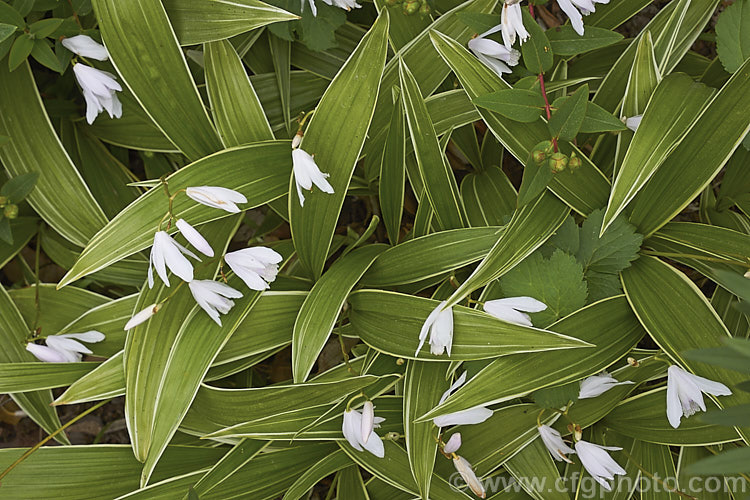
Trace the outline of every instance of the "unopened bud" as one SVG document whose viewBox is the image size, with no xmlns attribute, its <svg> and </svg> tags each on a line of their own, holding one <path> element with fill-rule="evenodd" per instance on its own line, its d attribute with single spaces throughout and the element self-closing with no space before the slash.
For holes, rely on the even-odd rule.
<svg viewBox="0 0 750 500">
<path fill-rule="evenodd" d="M 558 173 L 564 171 L 568 163 L 568 157 L 564 154 L 560 152 L 557 152 L 552 154 L 549 160 L 549 167 L 553 173 Z"/>
<path fill-rule="evenodd" d="M 419 9 L 419 14 L 424 16 L 425 15 L 429 15 L 431 11 L 431 10 L 427 2 L 424 2 Z"/>
<path fill-rule="evenodd" d="M 412 15 L 418 12 L 420 8 L 421 4 L 419 0 L 404 0 L 402 6 L 402 10 L 405 15 Z"/>
<path fill-rule="evenodd" d="M 579 424 L 575 424 L 573 429 L 575 440 L 577 441 L 581 440 L 582 436 L 582 429 Z"/>
<path fill-rule="evenodd" d="M 398 366 L 402 366 L 405 362 L 406 361 L 402 358 L 398 358 L 396 361 L 396 363 Z"/>
<path fill-rule="evenodd" d="M 534 162 L 538 165 L 539 165 L 544 162 L 547 158 L 547 153 L 543 150 L 534 150 L 531 155 Z"/>
<path fill-rule="evenodd" d="M 145 308 L 134 315 L 125 325 L 124 330 L 129 330 L 151 318 L 153 315 L 157 313 L 162 306 L 162 304 L 151 304 Z"/>
<path fill-rule="evenodd" d="M 750 270 L 746 271 L 748 272 L 745 272 L 744 276 L 745 278 L 749 278 L 750 280 Z"/>
<path fill-rule="evenodd" d="M 461 435 L 462 434 L 458 433 L 453 434 L 445 445 L 443 451 L 447 454 L 453 453 L 457 451 L 460 447 L 462 443 L 461 439 Z"/>
<path fill-rule="evenodd" d="M 631 366 L 633 367 L 637 367 L 641 365 L 640 364 L 636 359 L 632 357 L 628 357 L 627 359 L 627 363 Z"/>
<path fill-rule="evenodd" d="M 572 171 L 574 171 L 578 169 L 582 164 L 582 162 L 580 158 L 575 155 L 575 153 L 573 153 L 568 161 L 567 167 Z"/>
<path fill-rule="evenodd" d="M 13 204 L 9 204 L 4 207 L 3 214 L 7 219 L 14 219 L 18 217 L 19 210 L 17 205 Z"/>
<path fill-rule="evenodd" d="M 292 149 L 295 149 L 299 147 L 301 143 L 304 134 L 300 129 L 295 135 L 292 140 L 292 144 L 291 145 Z"/>
</svg>

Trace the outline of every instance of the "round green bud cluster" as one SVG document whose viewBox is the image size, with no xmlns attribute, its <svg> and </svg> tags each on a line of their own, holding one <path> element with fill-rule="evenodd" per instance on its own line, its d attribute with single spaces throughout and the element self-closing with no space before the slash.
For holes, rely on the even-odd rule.
<svg viewBox="0 0 750 500">
<path fill-rule="evenodd" d="M 3 210 L 3 214 L 5 218 L 10 219 L 14 219 L 18 217 L 19 210 L 17 205 L 13 204 L 6 204 Z"/>
<path fill-rule="evenodd" d="M 551 155 L 548 163 L 549 167 L 553 173 L 559 173 L 565 170 L 568 164 L 569 159 L 566 155 L 560 152 L 556 152 Z"/>
</svg>

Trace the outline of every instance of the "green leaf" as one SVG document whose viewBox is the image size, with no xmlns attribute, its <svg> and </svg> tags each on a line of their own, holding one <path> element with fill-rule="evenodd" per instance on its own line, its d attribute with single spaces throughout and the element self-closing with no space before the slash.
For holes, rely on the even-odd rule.
<svg viewBox="0 0 750 500">
<path fill-rule="evenodd" d="M 709 411 L 704 414 L 700 414 L 697 418 L 704 422 L 715 425 L 729 426 L 731 427 L 744 425 L 750 417 L 750 404 L 744 404 L 720 410 Z"/>
<path fill-rule="evenodd" d="M 598 234 L 604 211 L 600 209 L 591 213 L 589 217 L 583 222 L 580 232 L 580 242 L 575 256 L 583 266 L 584 273 L 587 277 L 595 273 L 600 274 L 616 274 L 630 266 L 631 262 L 637 259 L 643 237 L 636 232 L 636 228 L 623 217 L 619 217 L 602 235 Z"/>
<path fill-rule="evenodd" d="M 170 140 L 192 161 L 222 149 L 222 145 L 217 133 L 209 119 L 161 1 L 155 0 L 133 3 L 114 0 L 92 0 L 103 38 L 113 64 L 145 111 Z"/>
<path fill-rule="evenodd" d="M 711 88 L 695 82 L 687 75 L 676 74 L 665 77 L 657 88 L 644 114 L 644 118 L 638 128 L 631 142 L 614 182 L 603 224 L 602 231 L 622 212 L 627 205 L 645 185 L 672 151 L 678 146 L 714 92 Z"/>
<path fill-rule="evenodd" d="M 580 129 L 579 133 L 595 133 L 624 130 L 627 128 L 623 122 L 603 108 L 592 102 L 588 102 L 586 108 L 586 114 Z"/>
<path fill-rule="evenodd" d="M 545 33 L 549 40 L 552 51 L 555 55 L 566 56 L 572 56 L 611 45 L 618 42 L 623 39 L 622 35 L 610 30 L 589 25 L 589 19 L 585 20 L 587 25 L 583 36 L 577 34 L 571 25 L 565 25 L 549 29 Z"/>
<path fill-rule="evenodd" d="M 306 196 L 305 206 L 301 207 L 296 195 L 289 196 L 289 209 L 292 238 L 300 261 L 316 278 L 321 275 L 342 205 L 371 120 L 380 85 L 387 47 L 388 17 L 384 13 L 378 19 L 325 92 L 305 132 L 301 147 L 310 154 L 314 154 L 316 162 L 320 169 L 330 175 L 330 182 L 335 194 L 327 194 L 317 190 Z M 289 192 L 295 193 L 294 178 L 289 179 Z M 340 107 L 341 102 L 353 103 L 344 110 Z M 335 135 L 330 135 L 333 129 L 339 130 Z M 346 126 L 341 128 L 343 122 Z"/>
<path fill-rule="evenodd" d="M 569 209 L 550 193 L 544 193 L 534 202 L 528 204 L 516 211 L 500 237 L 484 259 L 480 263 L 469 278 L 459 286 L 447 301 L 447 307 L 457 304 L 473 291 L 488 284 L 501 276 L 511 269 L 544 243 L 564 221 L 568 214 Z"/>
<path fill-rule="evenodd" d="M 546 189 L 548 185 L 555 175 L 546 160 L 539 163 L 534 159 L 533 152 L 528 155 L 524 169 L 522 181 L 518 194 L 517 203 L 518 207 L 522 207 L 534 200 Z M 550 141 L 543 141 L 536 145 L 533 151 L 544 150 Z"/>
<path fill-rule="evenodd" d="M 99 363 L 84 362 L 76 363 L 26 363 L 2 362 L 0 366 L 0 389 L 5 393 L 19 393 L 68 386 L 97 367 Z"/>
<path fill-rule="evenodd" d="M 479 365 L 480 371 L 446 400 L 443 404 L 419 418 L 420 422 L 437 416 L 474 407 L 478 405 L 487 405 L 510 400 L 551 385 L 559 385 L 595 374 L 608 367 L 632 349 L 645 333 L 622 295 L 603 300 L 583 308 L 550 326 L 549 330 L 564 334 L 574 335 L 581 340 L 594 343 L 596 347 L 566 351 L 556 351 L 518 354 L 501 357 L 486 365 Z"/>
<path fill-rule="evenodd" d="M 414 354 L 419 342 L 419 333 L 426 317 L 439 305 L 439 301 L 391 292 L 372 290 L 359 290 L 350 295 L 350 322 L 362 341 L 374 348 L 392 356 L 429 361 L 449 361 L 448 357 L 430 354 L 428 345 L 423 346 L 419 353 Z M 456 305 L 453 309 L 454 332 L 450 360 L 461 360 L 484 359 L 516 353 L 564 349 L 589 348 L 588 344 L 566 335 L 558 335 L 552 332 L 501 321 L 481 311 Z"/>
<path fill-rule="evenodd" d="M 4 226 L 6 233 L 1 234 L 10 234 L 14 243 L 9 243 L 6 245 L 0 245 L 0 268 L 2 268 L 24 248 L 38 231 L 39 223 L 38 219 L 34 217 L 19 217 L 11 222 L 3 217 L 0 220 L 0 234 Z M 1 235 L 0 239 L 4 239 Z M 6 223 L 9 225 L 5 227 Z"/>
<path fill-rule="evenodd" d="M 750 16 L 750 3 L 746 0 L 740 0 L 728 6 L 720 15 L 716 24 L 716 36 L 717 52 L 723 66 L 727 72 L 732 73 L 738 70 L 743 63 L 750 55 L 750 29 L 744 21 Z"/>
<path fill-rule="evenodd" d="M 545 33 L 533 17 L 524 8 L 523 13 L 523 23 L 529 34 L 530 38 L 520 46 L 523 57 L 524 66 L 533 74 L 539 74 L 544 73 L 551 69 L 553 64 L 553 54 L 551 44 Z"/>
<path fill-rule="evenodd" d="M 15 32 L 17 28 L 13 25 L 0 22 L 0 42 L 2 42 L 9 38 Z"/>
<path fill-rule="evenodd" d="M 353 465 L 342 470 L 338 473 L 337 498 L 343 499 L 360 500 L 370 500 L 367 490 L 357 465 Z"/>
<path fill-rule="evenodd" d="M 314 464 L 298 477 L 285 493 L 282 500 L 298 500 L 303 497 L 321 481 L 327 477 L 344 468 L 352 464 L 347 454 L 340 449 L 333 452 Z"/>
<path fill-rule="evenodd" d="M 472 30 L 477 33 L 484 33 L 497 25 L 497 16 L 492 14 L 473 12 L 457 12 L 456 17 Z"/>
<path fill-rule="evenodd" d="M 549 488 L 540 485 L 547 484 L 561 484 L 560 474 L 550 453 L 541 439 L 536 439 L 524 447 L 504 464 L 506 470 L 517 480 L 519 485 L 530 495 L 534 498 L 548 500 L 567 500 L 571 497 L 563 489 Z M 538 478 L 533 481 L 529 478 Z"/>
<path fill-rule="evenodd" d="M 9 218 L 8 219 L 3 216 L 0 220 L 0 240 L 4 241 L 7 245 L 13 245 L 14 241 Z"/>
<path fill-rule="evenodd" d="M 0 117 L 0 135 L 11 136 L 11 141 L 0 149 L 0 159 L 9 175 L 13 177 L 32 172 L 39 172 L 39 178 L 33 191 L 27 198 L 30 204 L 43 219 L 66 239 L 79 246 L 84 246 L 94 234 L 106 224 L 106 218 L 73 164 L 55 132 L 44 108 L 29 66 L 25 65 L 10 74 L 4 64 L 0 64 Z"/>
<path fill-rule="evenodd" d="M 26 26 L 26 24 L 23 16 L 7 2 L 3 2 L 0 6 L 0 22 L 1 22 L 13 25 L 23 30 Z"/>
<path fill-rule="evenodd" d="M 30 172 L 16 176 L 8 180 L 0 189 L 0 195 L 7 197 L 11 203 L 19 203 L 27 197 L 33 190 L 39 177 L 39 172 Z"/>
<path fill-rule="evenodd" d="M 547 305 L 547 309 L 530 315 L 535 324 L 544 327 L 584 306 L 586 302 L 587 289 L 582 266 L 577 262 L 576 258 L 558 249 L 552 255 L 549 259 L 545 259 L 539 251 L 535 252 L 525 259 L 501 278 L 500 283 L 505 297 L 529 296 L 541 301 Z"/>
<path fill-rule="evenodd" d="M 741 474 L 750 471 L 750 448 L 745 447 L 728 450 L 721 453 L 704 459 L 690 465 L 685 471 L 697 475 L 718 475 Z"/>
<path fill-rule="evenodd" d="M 434 426 L 433 422 L 415 422 L 415 419 L 437 405 L 443 392 L 449 387 L 446 381 L 446 365 L 419 361 L 410 361 L 407 366 L 404 383 L 404 389 L 403 410 L 406 447 L 411 470 L 422 498 L 429 498 L 430 489 L 437 450 L 437 443 L 433 438 Z"/>
<path fill-rule="evenodd" d="M 398 101 L 393 109 L 380 167 L 379 188 L 378 192 L 381 211 L 384 223 L 390 242 L 394 245 L 398 244 L 404 203 L 406 168 L 405 160 L 406 156 L 406 139 L 404 123 L 404 112 L 402 106 Z M 402 96 L 398 95 L 395 99 L 400 100 Z"/>
<path fill-rule="evenodd" d="M 650 99 L 662 76 L 659 72 L 651 34 L 648 30 L 639 39 L 632 66 L 630 70 L 622 106 L 621 115 L 627 117 L 643 114 Z"/>
<path fill-rule="evenodd" d="M 34 39 L 30 36 L 26 34 L 22 34 L 16 37 L 10 49 L 8 60 L 8 67 L 10 71 L 13 71 L 26 61 L 27 57 L 30 55 L 34 45 Z"/>
<path fill-rule="evenodd" d="M 349 293 L 377 257 L 388 247 L 384 245 L 368 245 L 357 249 L 336 261 L 313 287 L 301 307 L 295 323 L 292 341 L 292 372 L 295 383 L 300 383 L 306 380 L 335 325 L 337 319 Z"/>
<path fill-rule="evenodd" d="M 588 100 L 589 90 L 588 84 L 584 84 L 570 96 L 560 103 L 558 107 L 553 113 L 548 123 L 548 127 L 551 135 L 556 138 L 566 141 L 573 140 L 578 133 L 582 125 L 585 118 Z"/>
<path fill-rule="evenodd" d="M 693 362 L 686 359 L 683 353 L 690 349 L 717 347 L 723 345 L 723 340 L 729 337 L 729 333 L 712 308 L 701 291 L 681 272 L 653 257 L 642 256 L 629 268 L 621 273 L 623 285 L 628 299 L 641 322 L 654 340 L 674 361 L 705 378 L 723 383 L 730 387 L 744 379 L 737 373 L 698 362 Z M 730 396 L 725 396 L 717 399 L 721 407 L 750 402 L 750 394 L 736 391 Z M 746 441 L 750 429 L 742 428 L 740 432 Z"/>
<path fill-rule="evenodd" d="M 252 145 L 228 149 L 201 159 L 183 168 L 166 178 L 172 193 L 190 186 L 215 185 L 236 190 L 245 195 L 249 202 L 241 208 L 247 209 L 262 205 L 282 196 L 287 192 L 289 175 L 291 168 L 288 141 L 256 143 Z M 153 238 L 153 232 L 166 210 L 168 204 L 162 187 L 156 186 L 137 199 L 93 237 L 69 272 L 60 282 L 59 286 L 64 286 L 86 275 L 103 268 L 151 245 Z M 180 194 L 174 201 L 174 215 L 196 225 L 232 215 L 197 203 Z"/>
<path fill-rule="evenodd" d="M 464 226 L 463 210 L 457 184 L 452 170 L 444 157 L 443 153 L 416 80 L 407 66 L 402 62 L 399 67 L 400 81 L 402 93 L 402 100 L 421 179 L 427 199 L 434 212 L 435 221 L 441 229 L 456 229 Z"/>
<path fill-rule="evenodd" d="M 274 136 L 258 97 L 240 59 L 231 43 L 227 41 L 217 41 L 204 44 L 204 62 L 206 77 L 206 85 L 213 115 L 223 143 L 227 148 L 264 140 L 272 140 Z"/>
<path fill-rule="evenodd" d="M 530 123 L 536 121 L 541 117 L 545 107 L 544 99 L 539 91 L 518 89 L 505 89 L 493 93 L 480 96 L 471 101 L 476 105 L 488 109 L 513 120 L 526 123 Z"/>
<path fill-rule="evenodd" d="M 238 443 L 217 462 L 193 485 L 192 490 L 199 496 L 205 495 L 235 473 L 260 454 L 271 442 L 267 442 L 245 439 Z"/>
<path fill-rule="evenodd" d="M 571 402 L 577 402 L 580 389 L 580 382 L 576 381 L 563 385 L 543 388 L 533 392 L 530 396 L 539 407 L 551 409 L 565 407 Z"/>
<path fill-rule="evenodd" d="M 512 215 L 517 205 L 517 194 L 515 188 L 505 174 L 500 166 L 494 165 L 488 165 L 481 171 L 468 174 L 464 177 L 461 183 L 461 194 L 469 223 L 475 227 L 503 225 Z M 494 136 L 487 134 L 485 138 L 491 137 L 494 141 Z"/>
<path fill-rule="evenodd" d="M 632 212 L 629 220 L 647 237 L 669 221 L 696 197 L 721 169 L 750 129 L 750 115 L 740 111 L 750 104 L 750 61 L 747 61 L 711 100 L 675 150 L 668 156 L 648 183 L 638 193 L 631 203 Z"/>
<path fill-rule="evenodd" d="M 295 14 L 257 0 L 164 0 L 164 7 L 181 46 L 221 40 L 276 22 L 280 22 L 298 19 Z"/>
<path fill-rule="evenodd" d="M 64 19 L 58 18 L 47 18 L 35 22 L 29 25 L 29 33 L 38 39 L 47 37 L 53 34 L 60 26 L 63 23 Z"/>
</svg>

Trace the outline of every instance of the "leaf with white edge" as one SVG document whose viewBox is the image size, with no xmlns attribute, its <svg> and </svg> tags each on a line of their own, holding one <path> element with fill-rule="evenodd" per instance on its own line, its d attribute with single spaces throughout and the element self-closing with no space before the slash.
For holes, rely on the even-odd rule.
<svg viewBox="0 0 750 500">
<path fill-rule="evenodd" d="M 250 461 L 260 454 L 270 443 L 256 440 L 245 439 L 241 441 L 228 452 L 209 470 L 194 484 L 192 488 L 197 495 L 201 496 L 205 495 L 243 467 Z"/>
<path fill-rule="evenodd" d="M 335 325 L 337 319 L 349 293 L 372 263 L 388 247 L 385 245 L 368 245 L 357 249 L 336 261 L 313 287 L 301 307 L 295 323 L 292 342 L 292 369 L 294 381 L 300 383 L 306 380 Z"/>
<path fill-rule="evenodd" d="M 460 306 L 453 307 L 453 318 L 454 324 L 451 357 L 431 355 L 428 342 L 415 356 L 415 351 L 419 343 L 419 333 L 426 317 L 439 305 L 439 301 L 390 292 L 374 290 L 359 290 L 350 295 L 349 302 L 351 307 L 350 322 L 360 338 L 371 347 L 392 356 L 429 361 L 438 361 L 484 359 L 516 353 L 565 349 L 591 348 L 589 344 L 576 338 L 543 330 L 501 321 L 484 312 Z"/>
<path fill-rule="evenodd" d="M 548 386 L 561 384 L 593 375 L 608 367 L 632 349 L 645 333 L 623 296 L 617 296 L 589 305 L 562 319 L 549 327 L 551 331 L 573 335 L 584 341 L 592 343 L 595 347 L 577 350 L 530 353 L 512 355 L 499 358 L 486 365 L 480 365 L 480 371 L 441 405 L 419 418 L 420 422 L 437 416 L 483 405 L 488 405 L 510 400 Z"/>
<path fill-rule="evenodd" d="M 334 190 L 333 194 L 322 193 L 319 189 L 307 194 L 304 208 L 294 194 L 295 188 L 295 178 L 289 178 L 289 210 L 292 236 L 300 262 L 317 278 L 322 274 L 341 208 L 370 124 L 379 90 L 387 50 L 388 14 L 383 12 L 326 90 L 309 123 L 301 146 L 308 154 L 315 155 L 315 161 L 322 172 L 330 174 L 329 181 Z M 342 110 L 341 102 L 351 103 Z"/>
<path fill-rule="evenodd" d="M 533 322 L 541 327 L 545 327 L 557 320 L 579 309 L 585 305 L 588 291 L 581 264 L 572 256 L 558 249 L 547 259 L 538 251 L 533 253 L 501 278 L 500 282 L 505 297 L 527 296 L 532 297 L 548 305 L 546 310 L 530 314 Z"/>
</svg>

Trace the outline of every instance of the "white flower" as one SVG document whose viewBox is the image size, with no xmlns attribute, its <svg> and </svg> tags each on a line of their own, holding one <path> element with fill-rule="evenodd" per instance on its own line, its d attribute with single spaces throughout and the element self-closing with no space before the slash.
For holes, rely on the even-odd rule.
<svg viewBox="0 0 750 500">
<path fill-rule="evenodd" d="M 122 106 L 116 94 L 117 90 L 121 92 L 122 88 L 111 73 L 78 63 L 73 65 L 73 70 L 77 80 L 81 88 L 87 105 L 86 114 L 87 123 L 92 124 L 97 115 L 105 109 L 111 118 L 120 118 L 122 114 Z"/>
<path fill-rule="evenodd" d="M 452 425 L 468 425 L 482 423 L 492 416 L 493 411 L 482 406 L 472 408 L 439 416 L 433 419 L 433 423 L 439 427 L 446 427 Z M 462 375 L 444 392 L 438 404 L 442 404 L 450 395 L 454 391 L 465 383 L 468 374 L 465 370 Z"/>
<path fill-rule="evenodd" d="M 627 128 L 628 128 L 634 132 L 636 132 L 639 126 L 642 119 L 642 115 L 634 115 L 636 116 L 626 118 L 625 120 L 625 124 Z"/>
<path fill-rule="evenodd" d="M 443 309 L 447 302 L 443 301 L 429 314 L 424 323 L 419 335 L 419 344 L 414 355 L 417 356 L 425 341 L 429 332 L 430 340 L 431 353 L 435 355 L 440 355 L 447 350 L 448 356 L 450 356 L 452 347 L 453 327 L 453 321 L 452 308 Z"/>
<path fill-rule="evenodd" d="M 124 328 L 126 331 L 131 329 L 138 325 L 143 323 L 152 317 L 160 309 L 161 305 L 151 304 L 145 308 L 134 315 L 130 319 L 126 324 Z"/>
<path fill-rule="evenodd" d="M 335 6 L 345 10 L 349 11 L 353 8 L 360 8 L 361 6 L 354 0 L 323 0 L 326 4 Z"/>
<path fill-rule="evenodd" d="M 635 382 L 627 381 L 619 382 L 613 377 L 606 372 L 601 372 L 603 373 L 588 377 L 580 382 L 580 389 L 578 399 L 594 398 L 602 394 L 615 386 L 620 385 L 632 384 Z"/>
<path fill-rule="evenodd" d="M 61 42 L 64 47 L 74 53 L 80 56 L 101 61 L 105 61 L 110 57 L 105 47 L 86 35 L 78 35 L 73 37 L 63 38 Z"/>
<path fill-rule="evenodd" d="M 509 66 L 514 66 L 518 64 L 520 53 L 516 50 L 494 41 L 485 37 L 502 30 L 502 25 L 498 25 L 484 33 L 468 41 L 468 47 L 480 61 L 501 78 L 504 73 L 511 73 Z"/>
<path fill-rule="evenodd" d="M 351 409 L 346 409 L 343 418 L 342 432 L 344 436 L 353 448 L 360 452 L 365 449 L 377 457 L 384 458 L 384 446 L 380 437 L 375 433 L 374 428 L 379 427 L 379 423 L 386 419 L 379 417 L 373 417 L 372 429 L 368 421 L 367 426 L 363 425 L 363 416 L 359 411 Z M 363 434 L 366 429 L 370 429 L 367 439 L 363 439 Z"/>
<path fill-rule="evenodd" d="M 625 475 L 626 471 L 616 462 L 610 456 L 606 450 L 615 451 L 623 449 L 618 447 L 606 447 L 583 441 L 577 441 L 574 446 L 583 466 L 596 481 L 601 484 L 606 491 L 611 491 L 611 486 L 608 481 L 614 479 L 614 475 Z"/>
<path fill-rule="evenodd" d="M 546 425 L 542 425 L 538 427 L 538 431 L 543 442 L 556 461 L 564 461 L 568 463 L 574 463 L 565 455 L 575 453 L 575 450 L 571 449 L 563 440 L 560 433 L 556 430 Z"/>
<path fill-rule="evenodd" d="M 181 233 L 189 243 L 193 245 L 198 251 L 209 257 L 214 257 L 214 251 L 204 237 L 194 228 L 188 223 L 182 219 L 176 221 L 176 226 Z"/>
<path fill-rule="evenodd" d="M 705 412 L 706 408 L 703 398 L 702 392 L 716 396 L 732 395 L 731 390 L 723 384 L 690 373 L 675 365 L 671 365 L 668 370 L 667 395 L 667 415 L 669 422 L 673 428 L 678 428 L 682 416 L 688 417 L 700 410 Z"/>
<path fill-rule="evenodd" d="M 304 196 L 301 189 L 312 190 L 313 185 L 317 186 L 321 191 L 330 194 L 334 194 L 334 189 L 326 179 L 330 175 L 326 173 L 322 173 L 315 162 L 314 157 L 303 150 L 299 148 L 292 150 L 293 169 L 296 185 L 301 206 L 304 206 Z"/>
<path fill-rule="evenodd" d="M 448 454 L 456 452 L 460 447 L 462 443 L 461 437 L 461 433 L 454 433 L 450 438 L 446 444 L 445 444 L 443 449 L 444 453 Z"/>
<path fill-rule="evenodd" d="M 210 280 L 195 280 L 188 283 L 191 293 L 198 304 L 220 327 L 222 324 L 220 318 L 220 314 L 226 314 L 234 306 L 234 302 L 228 299 L 242 298 L 242 293 L 223 283 Z"/>
<path fill-rule="evenodd" d="M 506 0 L 503 6 L 501 17 L 502 35 L 505 46 L 510 49 L 515 42 L 517 35 L 521 43 L 525 42 L 530 36 L 523 23 L 523 18 L 521 9 L 520 0 Z"/>
<path fill-rule="evenodd" d="M 227 253 L 224 258 L 226 262 L 237 276 L 242 279 L 249 288 L 253 290 L 260 291 L 270 288 L 268 284 L 274 281 L 278 272 L 278 265 L 284 258 L 272 249 L 265 247 L 253 247 Z"/>
<path fill-rule="evenodd" d="M 313 15 L 313 16 L 317 16 L 317 8 L 315 4 L 314 0 L 308 0 L 308 2 L 312 11 Z M 305 0 L 301 0 L 301 9 L 304 13 L 305 4 Z"/>
<path fill-rule="evenodd" d="M 26 344 L 26 349 L 41 361 L 48 362 L 79 362 L 82 358 L 82 354 L 90 354 L 93 352 L 77 340 L 94 343 L 104 340 L 105 336 L 101 332 L 95 331 L 90 331 L 82 333 L 73 333 L 47 336 L 45 340 L 46 345 L 42 345 L 31 343 Z"/>
<path fill-rule="evenodd" d="M 368 400 L 364 403 L 362 411 L 361 430 L 361 439 L 363 443 L 367 443 L 368 440 L 374 429 L 374 407 L 372 402 Z"/>
<path fill-rule="evenodd" d="M 149 287 L 153 288 L 154 281 L 153 274 L 153 269 L 155 268 L 159 276 L 168 288 L 170 285 L 166 268 L 168 267 L 172 272 L 184 281 L 189 282 L 193 279 L 193 266 L 183 254 L 188 255 L 198 260 L 200 260 L 197 256 L 183 246 L 176 242 L 169 234 L 164 231 L 157 231 L 154 236 L 154 240 L 150 256 L 150 264 L 148 272 L 148 279 Z"/>
<path fill-rule="evenodd" d="M 231 213 L 239 213 L 241 210 L 237 207 L 236 203 L 247 203 L 246 197 L 242 194 L 234 190 L 222 187 L 214 186 L 199 186 L 195 187 L 187 187 L 186 192 L 187 196 L 197 202 L 210 207 L 224 210 Z"/>
<path fill-rule="evenodd" d="M 558 0 L 558 4 L 560 7 L 570 19 L 574 29 L 581 37 L 584 33 L 584 27 L 582 15 L 587 15 L 595 11 L 594 3 L 600 3 L 605 4 L 609 3 L 609 0 Z"/>
<path fill-rule="evenodd" d="M 453 459 L 454 466 L 464 480 L 475 495 L 481 498 L 486 498 L 485 488 L 474 472 L 470 463 L 464 458 L 456 454 Z"/>
<path fill-rule="evenodd" d="M 533 326 L 530 317 L 526 314 L 519 311 L 532 312 L 539 312 L 544 310 L 548 307 L 543 303 L 531 297 L 520 296 L 522 297 L 514 297 L 492 300 L 485 302 L 483 307 L 485 312 L 501 320 L 512 323 L 530 327 Z"/>
</svg>

